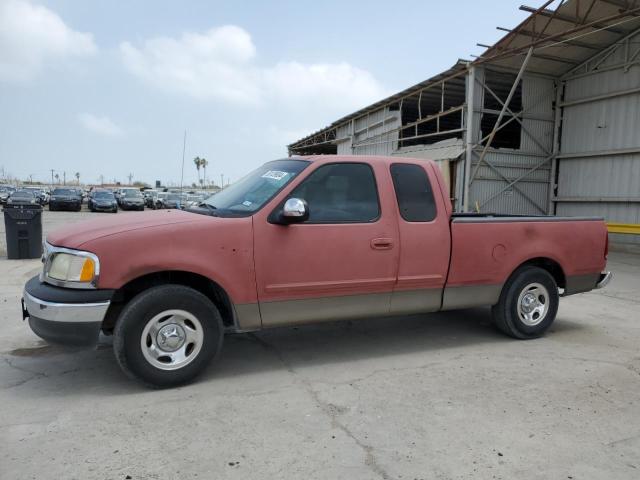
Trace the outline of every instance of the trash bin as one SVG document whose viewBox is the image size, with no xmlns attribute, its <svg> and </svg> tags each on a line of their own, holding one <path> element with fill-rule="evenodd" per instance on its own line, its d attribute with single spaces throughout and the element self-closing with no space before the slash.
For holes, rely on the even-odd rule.
<svg viewBox="0 0 640 480">
<path fill-rule="evenodd" d="M 7 254 L 8 259 L 26 259 L 39 258 L 42 254 L 42 207 L 39 205 L 7 205 L 4 209 L 4 216 L 6 236 Z"/>
</svg>

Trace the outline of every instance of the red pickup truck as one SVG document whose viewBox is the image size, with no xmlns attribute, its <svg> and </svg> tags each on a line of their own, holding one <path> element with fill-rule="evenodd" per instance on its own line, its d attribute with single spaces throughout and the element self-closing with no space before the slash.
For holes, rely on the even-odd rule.
<svg viewBox="0 0 640 480">
<path fill-rule="evenodd" d="M 271 161 L 192 209 L 157 211 L 91 220 L 58 230 L 46 237 L 43 272 L 26 283 L 23 298 L 23 314 L 36 334 L 48 341 L 71 344 L 95 344 L 100 332 L 114 336 L 113 345 L 117 361 L 128 375 L 152 386 L 170 386 L 186 382 L 202 371 L 221 349 L 225 332 L 246 332 L 272 327 L 333 320 L 422 313 L 491 305 L 496 327 L 514 338 L 525 339 L 541 336 L 555 319 L 560 297 L 605 286 L 612 274 L 605 272 L 608 243 L 606 226 L 601 218 L 526 217 L 483 214 L 453 214 L 444 180 L 437 165 L 425 160 L 389 157 L 314 156 Z"/>
</svg>

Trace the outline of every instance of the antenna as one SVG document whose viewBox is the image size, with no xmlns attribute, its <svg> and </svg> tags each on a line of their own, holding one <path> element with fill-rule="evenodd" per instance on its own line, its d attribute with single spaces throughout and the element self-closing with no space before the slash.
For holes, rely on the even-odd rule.
<svg viewBox="0 0 640 480">
<path fill-rule="evenodd" d="M 184 163 L 186 146 L 186 142 L 187 132 L 185 128 L 183 142 L 182 163 L 181 178 L 180 187 L 180 191 L 182 195 L 183 189 L 184 167 Z"/>
</svg>

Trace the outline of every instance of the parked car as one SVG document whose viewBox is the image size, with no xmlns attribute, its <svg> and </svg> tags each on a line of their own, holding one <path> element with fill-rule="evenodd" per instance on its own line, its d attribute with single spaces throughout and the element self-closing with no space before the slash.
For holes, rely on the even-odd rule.
<svg viewBox="0 0 640 480">
<path fill-rule="evenodd" d="M 124 210 L 144 210 L 144 200 L 141 192 L 137 189 L 127 189 L 121 194 L 120 201 L 120 207 Z"/>
<path fill-rule="evenodd" d="M 136 188 L 130 187 L 124 187 L 126 188 L 121 188 L 116 191 L 115 194 L 118 204 L 120 207 L 126 192 L 130 191 L 140 193 L 140 190 Z"/>
<path fill-rule="evenodd" d="M 164 208 L 164 203 L 169 194 L 168 192 L 158 192 L 157 197 L 155 201 L 155 207 L 156 209 L 160 209 Z"/>
<path fill-rule="evenodd" d="M 178 209 L 182 208 L 185 203 L 185 198 L 182 194 L 178 193 L 168 193 L 166 196 L 162 198 L 162 204 L 161 208 L 168 209 Z"/>
<path fill-rule="evenodd" d="M 146 207 L 154 209 L 156 208 L 156 203 L 158 196 L 158 192 L 155 190 L 146 190 L 143 194 L 145 201 L 145 207 Z"/>
<path fill-rule="evenodd" d="M 33 191 L 24 189 L 20 189 L 11 193 L 8 198 L 5 204 L 14 206 L 19 205 L 36 205 L 40 204 L 39 198 L 35 195 Z"/>
<path fill-rule="evenodd" d="M 154 386 L 172 386 L 191 380 L 220 352 L 225 332 L 244 332 L 273 327 L 343 319 L 423 313 L 491 305 L 495 325 L 506 334 L 519 339 L 537 338 L 547 331 L 556 317 L 561 292 L 566 296 L 606 286 L 612 275 L 605 271 L 608 246 L 607 228 L 600 217 L 515 216 L 484 214 L 453 214 L 444 178 L 435 163 L 421 159 L 330 155 L 286 159 L 270 162 L 188 211 L 167 211 L 93 221 L 90 228 L 81 223 L 58 230 L 47 237 L 43 271 L 25 284 L 23 314 L 36 334 L 50 342 L 95 344 L 100 331 L 112 335 L 116 360 L 128 375 Z"/>
<path fill-rule="evenodd" d="M 104 211 L 108 212 L 117 213 L 118 207 L 115 197 L 112 192 L 105 190 L 101 190 L 93 192 L 89 198 L 88 203 L 89 210 L 93 212 Z"/>
<path fill-rule="evenodd" d="M 72 188 L 55 188 L 52 193 L 49 202 L 49 211 L 66 210 L 80 211 L 82 207 L 82 201 L 76 189 Z"/>
<path fill-rule="evenodd" d="M 4 204 L 6 203 L 9 196 L 12 192 L 16 190 L 15 187 L 7 185 L 4 185 L 0 186 L 0 203 Z"/>
<path fill-rule="evenodd" d="M 47 197 L 43 188 L 37 187 L 25 186 L 21 189 L 26 190 L 32 192 L 38 201 L 39 204 L 43 206 L 47 203 Z"/>
<path fill-rule="evenodd" d="M 204 200 L 206 196 L 199 194 L 193 194 L 189 195 L 186 195 L 183 208 L 190 208 L 199 206 Z"/>
</svg>

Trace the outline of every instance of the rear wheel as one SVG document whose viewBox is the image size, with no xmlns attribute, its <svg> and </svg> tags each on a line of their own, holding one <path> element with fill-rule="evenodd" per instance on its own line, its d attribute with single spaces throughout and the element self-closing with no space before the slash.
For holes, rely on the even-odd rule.
<svg viewBox="0 0 640 480">
<path fill-rule="evenodd" d="M 544 334 L 553 322 L 556 316 L 559 304 L 558 287 L 553 277 L 545 270 L 532 266 L 525 266 L 516 271 L 510 278 L 504 286 L 498 303 L 492 309 L 493 320 L 496 326 L 507 335 L 520 339 L 536 338 Z"/>
<path fill-rule="evenodd" d="M 152 288 L 140 294 L 128 303 L 120 315 L 114 331 L 114 353 L 119 364 L 127 375 L 152 387 L 171 387 L 189 382 L 205 369 L 208 364 L 221 350 L 224 334 L 222 320 L 217 308 L 206 296 L 191 288 L 179 285 L 165 285 Z"/>
</svg>

